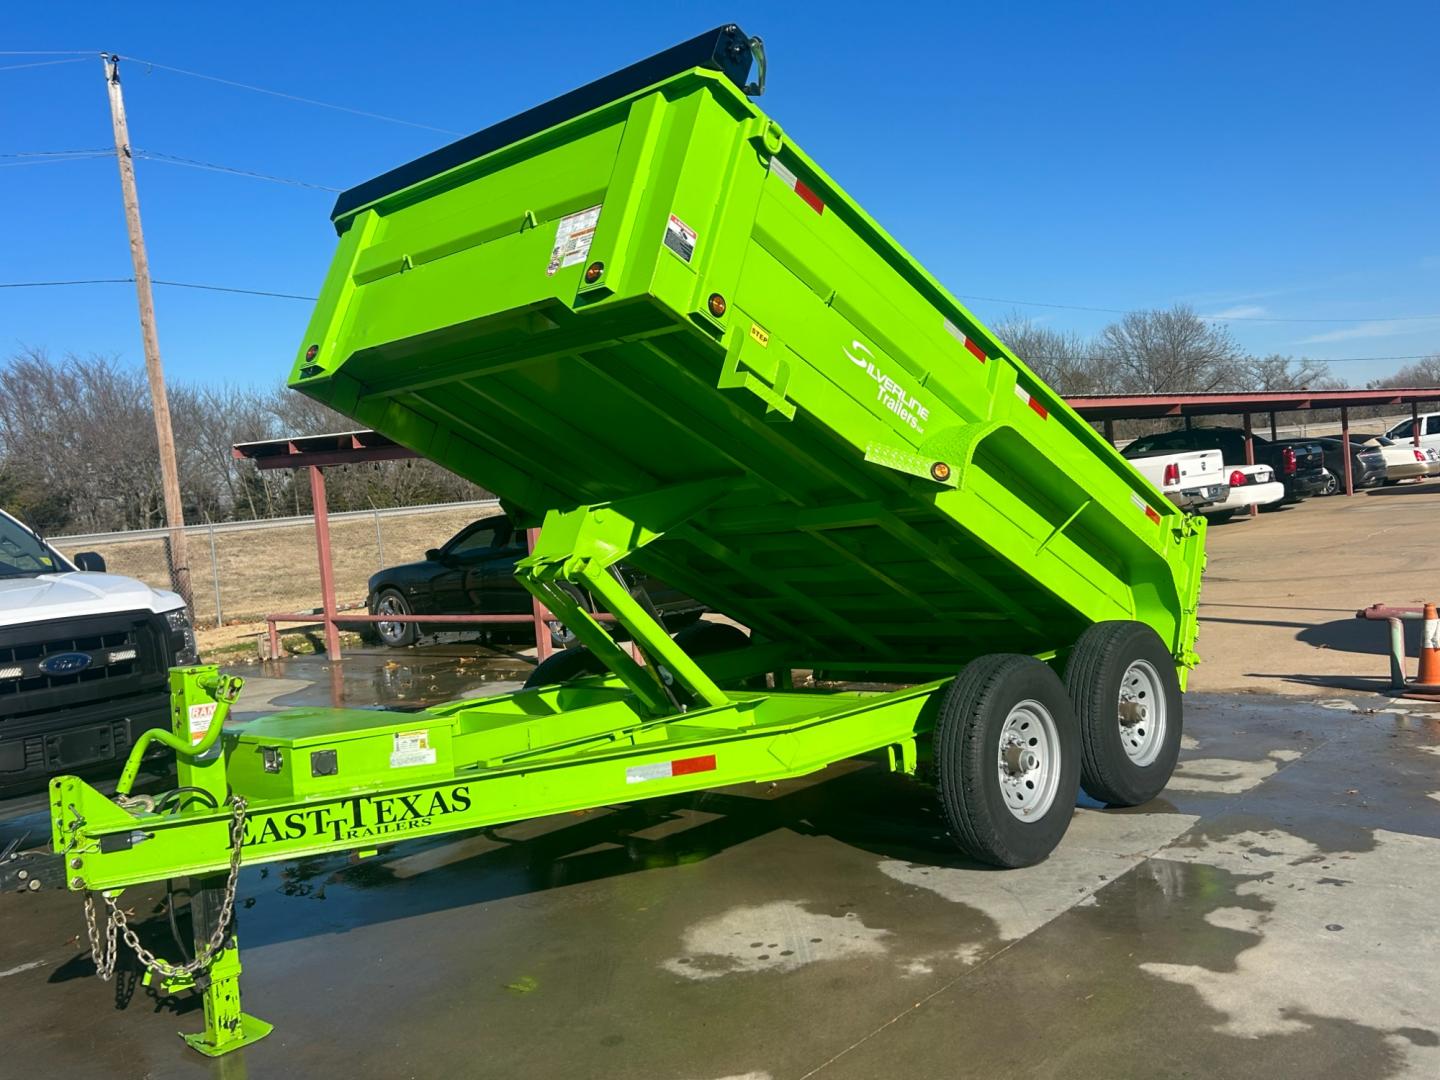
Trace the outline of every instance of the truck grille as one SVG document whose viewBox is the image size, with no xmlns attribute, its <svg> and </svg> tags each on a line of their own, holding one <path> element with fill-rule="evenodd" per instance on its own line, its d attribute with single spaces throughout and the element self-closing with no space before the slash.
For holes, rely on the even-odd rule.
<svg viewBox="0 0 1440 1080">
<path fill-rule="evenodd" d="M 164 684 L 169 664 L 168 628 L 162 618 L 143 611 L 103 616 L 90 616 L 0 629 L 0 720 L 12 719 L 26 713 L 64 709 L 153 689 Z"/>
</svg>

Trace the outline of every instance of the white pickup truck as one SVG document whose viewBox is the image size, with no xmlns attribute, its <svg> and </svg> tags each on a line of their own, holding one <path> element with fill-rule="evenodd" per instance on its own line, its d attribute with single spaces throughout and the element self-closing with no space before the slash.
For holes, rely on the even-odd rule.
<svg viewBox="0 0 1440 1080">
<path fill-rule="evenodd" d="M 196 662 L 196 643 L 183 598 L 174 592 L 157 590 L 131 578 L 105 573 L 104 559 L 92 552 L 81 553 L 73 564 L 17 519 L 0 509 L 0 790 L 15 789 L 57 774 L 123 760 L 143 730 L 168 727 L 168 668 Z"/>
<path fill-rule="evenodd" d="M 1210 505 L 1224 501 L 1229 494 L 1229 472 L 1224 465 L 1222 451 L 1214 449 L 1159 454 L 1128 458 L 1133 466 L 1160 489 L 1162 493 L 1180 508 L 1197 512 Z"/>
</svg>

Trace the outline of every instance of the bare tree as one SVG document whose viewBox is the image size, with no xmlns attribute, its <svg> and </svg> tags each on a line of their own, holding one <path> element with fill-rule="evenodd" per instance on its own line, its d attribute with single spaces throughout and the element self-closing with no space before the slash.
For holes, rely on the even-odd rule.
<svg viewBox="0 0 1440 1080">
<path fill-rule="evenodd" d="M 1049 385 L 1064 395 L 1080 395 L 1106 392 L 1108 388 L 1104 366 L 1095 355 L 1095 345 L 1075 332 L 1060 331 L 1041 325 L 1031 318 L 1015 312 L 996 323 L 992 328 L 1002 341 Z"/>
<path fill-rule="evenodd" d="M 1203 392 L 1235 388 L 1243 383 L 1246 355 L 1225 326 L 1200 319 L 1188 305 L 1178 305 L 1166 311 L 1131 312 L 1101 330 L 1097 354 L 1103 357 L 1116 391 L 1134 393 Z"/>
</svg>

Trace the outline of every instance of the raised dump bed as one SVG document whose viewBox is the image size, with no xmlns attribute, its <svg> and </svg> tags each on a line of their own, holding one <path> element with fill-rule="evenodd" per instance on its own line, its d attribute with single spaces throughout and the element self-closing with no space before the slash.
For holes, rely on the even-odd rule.
<svg viewBox="0 0 1440 1080">
<path fill-rule="evenodd" d="M 69 889 L 104 892 L 105 928 L 90 924 L 101 973 L 110 969 L 124 886 L 185 875 L 198 877 L 195 960 L 181 966 L 141 956 L 167 991 L 202 990 L 207 1028 L 191 1045 L 218 1054 L 263 1036 L 269 1026 L 241 1013 L 231 911 L 240 866 L 343 850 L 372 854 L 383 843 L 704 787 L 805 775 L 843 758 L 868 753 L 906 773 L 928 759 L 955 840 L 977 860 L 1012 867 L 1043 860 L 1064 835 L 1082 778 L 1089 795 L 1123 806 L 1146 801 L 1166 785 L 1181 741 L 1181 681 L 1192 664 L 1204 523 L 1184 517 L 891 239 L 747 96 L 756 42 L 726 26 L 347 192 L 337 204 L 338 249 L 291 385 L 498 493 L 518 519 L 544 526 L 517 578 L 585 644 L 546 661 L 523 692 L 407 713 L 318 708 L 277 714 L 220 734 L 239 682 L 203 668 L 172 671 L 174 730 L 161 738 L 180 757 L 180 787 L 148 803 L 129 794 L 145 745 L 137 746 L 113 800 L 73 776 L 53 782 L 53 840 Z M 622 558 L 679 587 L 751 630 L 704 621 L 672 637 L 610 571 Z M 627 629 L 644 661 L 638 664 L 573 597 L 585 589 Z M 882 684 L 843 689 L 811 672 Z"/>
<path fill-rule="evenodd" d="M 1156 629 L 1183 671 L 1190 664 L 1202 543 L 1185 518 L 917 263 L 741 91 L 739 72 L 694 65 L 660 80 L 643 65 L 581 92 L 565 110 L 546 105 L 341 195 L 334 216 L 341 240 L 292 379 L 292 386 L 494 491 L 524 517 L 715 480 L 723 489 L 687 520 L 635 553 L 631 561 L 816 664 L 949 672 L 979 652 L 1061 650 L 1098 620 L 1140 619 Z M 739 38 L 717 31 L 717 54 Z"/>
</svg>

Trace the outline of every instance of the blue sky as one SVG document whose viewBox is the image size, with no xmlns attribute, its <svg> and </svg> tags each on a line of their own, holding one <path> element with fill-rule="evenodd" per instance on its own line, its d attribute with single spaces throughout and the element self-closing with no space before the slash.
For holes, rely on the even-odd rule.
<svg viewBox="0 0 1440 1080">
<path fill-rule="evenodd" d="M 1434 44 L 1440 37 L 1440 5 L 1432 3 L 968 4 L 541 3 L 379 5 L 274 4 L 12 5 L 0 17 L 0 50 L 105 50 L 466 134 L 729 19 L 766 39 L 772 66 L 764 105 L 807 150 L 956 294 L 988 321 L 1019 310 L 1057 328 L 1093 332 L 1114 315 L 1010 301 L 1125 309 L 1191 303 L 1203 314 L 1345 322 L 1234 321 L 1230 328 L 1247 349 L 1324 358 L 1392 357 L 1440 351 L 1440 321 L 1398 318 L 1440 314 L 1439 111 Z M 126 61 L 121 70 L 135 147 L 343 189 L 450 140 L 449 135 L 271 97 Z M 332 254 L 331 193 L 143 159 L 137 170 L 154 277 L 313 296 Z M 31 158 L 0 157 L 0 194 L 7 211 L 0 282 L 130 276 L 115 162 L 105 157 L 30 165 Z M 255 384 L 283 378 L 310 313 L 306 302 L 157 288 L 157 311 L 166 371 L 174 379 Z M 111 137 L 100 60 L 0 70 L 0 155 L 108 147 Z M 132 288 L 113 286 L 0 290 L 0 344 L 142 359 Z M 1402 365 L 1389 359 L 1335 364 L 1335 372 L 1358 384 Z M 1 67 L 64 57 L 0 56 Z"/>
</svg>

